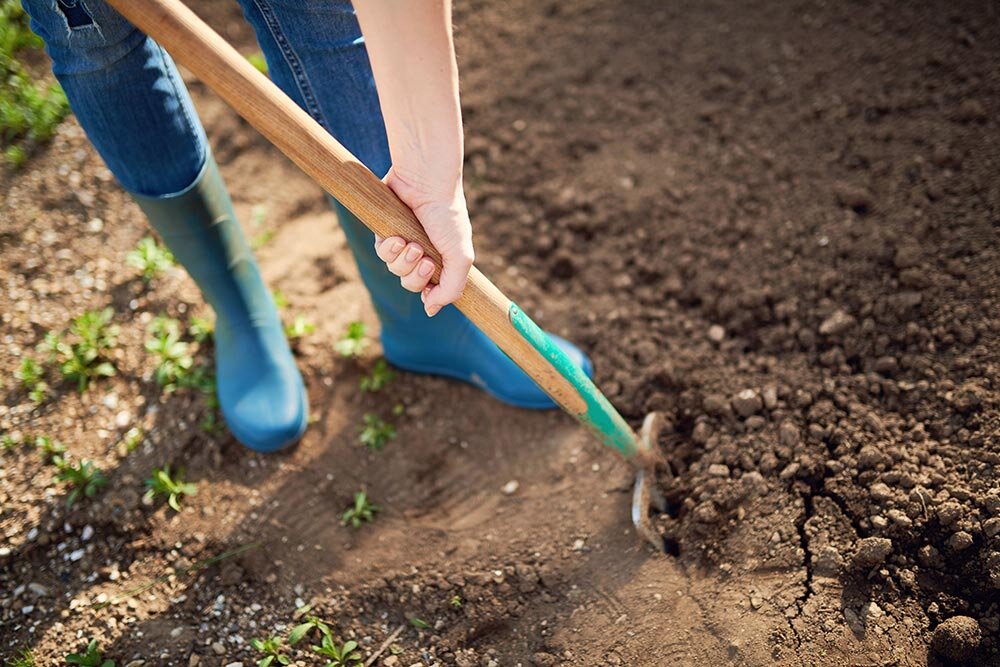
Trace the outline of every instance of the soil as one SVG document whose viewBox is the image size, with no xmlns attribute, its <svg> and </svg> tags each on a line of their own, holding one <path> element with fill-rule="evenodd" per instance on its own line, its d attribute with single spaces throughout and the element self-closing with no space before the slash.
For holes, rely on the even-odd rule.
<svg viewBox="0 0 1000 667">
<path fill-rule="evenodd" d="M 2 176 L 3 377 L 10 378 L 22 354 L 85 308 L 112 306 L 123 333 L 114 361 L 120 372 L 81 395 L 66 387 L 36 410 L 11 379 L 5 391 L 0 427 L 24 438 L 47 433 L 103 468 L 111 482 L 96 498 L 65 509 L 62 487 L 29 447 L 14 448 L 0 458 L 0 652 L 30 646 L 46 666 L 93 635 L 118 665 L 249 665 L 256 659 L 249 640 L 285 632 L 305 603 L 370 656 L 390 637 L 381 665 L 1000 665 L 1000 243 L 1000 132 L 1000 26 L 994 5 L 967 1 L 906 3 L 574 1 L 458 2 L 456 19 L 467 128 L 467 187 L 481 268 L 545 327 L 578 341 L 595 360 L 598 384 L 633 423 L 655 409 L 671 423 L 660 444 L 675 474 L 658 478 L 671 506 L 657 521 L 672 553 L 659 555 L 638 541 L 627 517 L 631 470 L 561 414 L 518 411 L 452 381 L 402 374 L 379 395 L 358 392 L 358 380 L 378 358 L 375 346 L 359 361 L 339 358 L 329 345 L 352 319 L 376 323 L 335 221 L 318 189 L 196 81 L 190 84 L 247 231 L 256 206 L 275 236 L 258 252 L 266 279 L 318 327 L 296 347 L 316 419 L 299 447 L 283 455 L 259 456 L 195 426 L 207 410 L 194 393 L 160 393 L 142 347 L 145 322 L 162 311 L 185 320 L 206 308 L 181 270 L 145 286 L 122 258 L 147 231 L 138 209 L 122 194 L 72 119 L 22 172 Z M 141 502 L 143 478 L 164 464 L 185 467 L 199 489 L 180 512 Z M 247 54 L 256 48 L 233 2 L 199 2 L 195 8 Z M 401 402 L 397 437 L 379 453 L 356 443 L 364 412 L 388 415 Z M 361 487 L 383 508 L 375 523 L 354 531 L 338 518 Z M 136 424 L 148 435 L 127 455 L 116 444 Z"/>
</svg>

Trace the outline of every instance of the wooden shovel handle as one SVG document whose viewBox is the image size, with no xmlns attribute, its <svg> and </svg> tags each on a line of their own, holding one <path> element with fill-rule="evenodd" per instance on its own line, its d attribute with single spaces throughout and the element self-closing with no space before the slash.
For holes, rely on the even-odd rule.
<svg viewBox="0 0 1000 667">
<path fill-rule="evenodd" d="M 413 213 L 388 187 L 321 126 L 179 0 L 107 0 L 117 11 L 157 42 L 222 98 L 241 116 L 380 237 L 398 236 L 419 243 L 437 267 L 433 279 L 436 283 L 440 275 L 441 258 Z M 513 327 L 509 316 L 511 301 L 477 269 L 473 267 L 463 296 L 456 303 L 457 307 L 523 369 L 558 403 L 571 414 L 578 415 L 587 409 L 584 400 L 568 381 Z"/>
</svg>

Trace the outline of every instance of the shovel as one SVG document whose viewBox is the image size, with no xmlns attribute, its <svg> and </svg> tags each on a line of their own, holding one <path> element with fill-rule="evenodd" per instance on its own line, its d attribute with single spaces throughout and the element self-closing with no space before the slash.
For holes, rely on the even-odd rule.
<svg viewBox="0 0 1000 667">
<path fill-rule="evenodd" d="M 412 211 L 373 173 L 223 39 L 179 0 L 107 0 L 118 12 L 151 37 L 223 99 L 231 107 L 378 236 L 384 238 L 395 236 L 419 243 L 437 267 L 431 280 L 438 282 L 442 260 Z M 454 304 L 568 413 L 588 429 L 601 443 L 615 450 L 637 468 L 632 505 L 632 521 L 641 536 L 662 552 L 665 543 L 650 521 L 649 509 L 665 510 L 664 500 L 654 488 L 656 465 L 663 462 L 655 446 L 662 421 L 658 413 L 648 414 L 638 436 L 587 376 L 552 342 L 546 334 L 475 267 L 471 268 L 465 292 Z"/>
</svg>

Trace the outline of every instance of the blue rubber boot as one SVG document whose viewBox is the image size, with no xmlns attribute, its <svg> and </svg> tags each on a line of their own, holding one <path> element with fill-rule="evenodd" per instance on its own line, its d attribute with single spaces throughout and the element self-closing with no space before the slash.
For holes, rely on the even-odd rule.
<svg viewBox="0 0 1000 667">
<path fill-rule="evenodd" d="M 199 176 L 192 185 L 178 193 L 157 198 L 131 194 L 160 236 L 199 287 L 216 314 L 215 332 L 216 382 L 220 407 L 231 432 L 245 446 L 259 452 L 271 452 L 297 442 L 307 426 L 307 399 L 302 379 L 291 353 L 272 296 L 263 283 L 258 267 L 233 211 L 231 201 L 216 164 L 210 154 Z"/>
<path fill-rule="evenodd" d="M 446 306 L 434 318 L 427 318 L 419 296 L 402 288 L 398 278 L 389 272 L 374 250 L 374 235 L 352 214 L 333 199 L 333 204 L 381 323 L 381 340 L 386 359 L 394 366 L 412 372 L 445 376 L 473 384 L 505 403 L 519 407 L 533 409 L 550 409 L 558 406 L 520 368 L 454 306 Z M 560 337 L 548 334 L 590 377 L 592 373 L 592 363 L 580 350 Z"/>
</svg>

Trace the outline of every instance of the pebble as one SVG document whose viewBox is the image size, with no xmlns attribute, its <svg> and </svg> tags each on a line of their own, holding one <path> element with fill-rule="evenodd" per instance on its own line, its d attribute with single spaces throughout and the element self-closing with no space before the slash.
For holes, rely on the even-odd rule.
<svg viewBox="0 0 1000 667">
<path fill-rule="evenodd" d="M 983 522 L 982 526 L 984 534 L 989 538 L 992 538 L 1000 534 L 1000 517 L 994 517 Z"/>
<path fill-rule="evenodd" d="M 882 482 L 877 482 L 872 484 L 869 490 L 872 499 L 876 501 L 885 501 L 892 497 L 892 492 L 889 486 Z"/>
<path fill-rule="evenodd" d="M 745 418 L 760 412 L 763 407 L 763 400 L 757 391 L 752 389 L 744 389 L 735 396 L 732 401 L 733 408 L 740 416 Z"/>
<path fill-rule="evenodd" d="M 231 662 L 224 666 L 226 667 L 244 667 L 244 663 L 241 661 L 235 661 L 237 662 Z"/>
<path fill-rule="evenodd" d="M 709 394 L 704 397 L 703 402 L 703 409 L 708 413 L 714 415 L 723 415 L 730 411 L 729 400 L 724 396 L 720 394 Z"/>
<path fill-rule="evenodd" d="M 837 310 L 832 315 L 822 322 L 819 328 L 819 334 L 827 336 L 838 336 L 844 333 L 854 326 L 856 321 L 854 317 L 842 310 Z"/>
<path fill-rule="evenodd" d="M 36 582 L 28 583 L 28 588 L 35 596 L 43 597 L 48 595 L 48 589 L 44 586 Z"/>
<path fill-rule="evenodd" d="M 723 464 L 716 463 L 710 465 L 708 469 L 708 473 L 710 476 L 721 477 L 729 477 L 730 473 L 729 467 Z"/>
<path fill-rule="evenodd" d="M 147 662 L 143 659 L 137 659 L 129 662 L 125 664 L 125 667 L 143 667 Z"/>
<path fill-rule="evenodd" d="M 779 441 L 783 446 L 790 447 L 795 447 L 800 443 L 801 439 L 800 429 L 795 424 L 790 421 L 783 421 L 779 427 Z"/>
<path fill-rule="evenodd" d="M 859 541 L 857 550 L 853 559 L 853 562 L 856 567 L 863 569 L 873 568 L 883 563 L 892 552 L 893 546 L 891 539 L 880 537 L 867 537 Z"/>
<path fill-rule="evenodd" d="M 954 551 L 962 551 L 972 546 L 973 542 L 973 537 L 968 532 L 960 530 L 954 533 L 947 541 L 948 546 Z"/>
<path fill-rule="evenodd" d="M 222 643 L 218 642 L 212 642 L 211 647 L 212 651 L 218 655 L 223 655 L 226 651 L 225 647 Z"/>
<path fill-rule="evenodd" d="M 189 656 L 188 663 L 188 667 L 198 667 L 201 661 L 201 657 L 198 653 L 193 653 Z"/>
<path fill-rule="evenodd" d="M 92 526 L 88 524 L 84 528 L 81 533 L 81 540 L 85 542 L 90 540 L 94 534 L 94 530 Z"/>
<path fill-rule="evenodd" d="M 718 325 L 711 325 L 709 328 L 707 333 L 708 337 L 712 342 L 719 343 L 725 338 L 725 330 L 722 326 Z"/>
<path fill-rule="evenodd" d="M 512 495 L 518 491 L 519 487 L 519 482 L 516 480 L 511 480 L 504 485 L 501 490 L 503 494 L 508 495 Z"/>
</svg>

